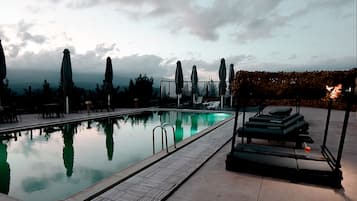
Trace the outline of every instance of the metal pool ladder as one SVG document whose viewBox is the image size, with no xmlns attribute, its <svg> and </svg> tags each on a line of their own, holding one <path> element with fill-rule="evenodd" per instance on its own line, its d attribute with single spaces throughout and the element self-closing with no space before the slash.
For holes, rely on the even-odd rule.
<svg viewBox="0 0 357 201">
<path fill-rule="evenodd" d="M 161 135 L 162 145 L 162 149 L 164 149 L 164 134 L 165 136 L 166 151 L 168 154 L 168 146 L 167 131 L 165 127 L 169 126 L 173 129 L 172 130 L 174 145 L 175 150 L 176 148 L 176 144 L 175 131 L 174 126 L 168 123 L 164 123 L 162 124 L 157 126 L 153 128 L 152 136 L 153 138 L 153 154 L 155 154 L 155 131 L 157 128 L 161 128 Z"/>
</svg>

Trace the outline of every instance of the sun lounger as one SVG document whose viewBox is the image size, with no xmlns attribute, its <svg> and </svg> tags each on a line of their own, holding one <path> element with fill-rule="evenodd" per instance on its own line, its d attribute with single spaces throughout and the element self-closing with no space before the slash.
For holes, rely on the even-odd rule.
<svg viewBox="0 0 357 201">
<path fill-rule="evenodd" d="M 193 105 L 195 107 L 201 107 L 202 106 L 202 102 L 203 98 L 204 97 L 200 96 L 199 97 L 198 96 L 196 100 L 194 100 Z"/>
<path fill-rule="evenodd" d="M 269 114 L 276 116 L 289 116 L 291 114 L 292 110 L 292 108 L 291 107 L 285 108 L 286 107 L 282 108 L 276 108 L 270 111 L 269 110 Z"/>
<path fill-rule="evenodd" d="M 303 116 L 297 113 L 294 114 L 286 117 L 270 115 L 259 115 L 249 118 L 249 120 L 245 125 L 246 127 L 263 128 L 273 129 L 277 129 L 281 128 L 281 129 L 290 127 L 302 133 L 304 132 L 306 133 L 309 127 L 309 124 L 305 121 Z M 287 129 L 287 132 L 290 132 L 290 129 Z"/>
<path fill-rule="evenodd" d="M 329 159 L 324 157 L 320 152 L 300 154 L 296 152 L 296 149 L 264 146 L 254 146 L 244 145 L 243 147 L 228 154 L 226 161 L 226 170 L 236 170 L 251 173 L 288 179 L 294 182 L 300 181 L 325 185 L 339 188 L 341 187 L 342 173 L 341 171 L 335 171 L 334 168 L 329 165 Z"/>
<path fill-rule="evenodd" d="M 245 123 L 244 127 L 240 127 L 238 130 L 238 136 L 247 138 L 249 143 L 253 138 L 260 139 L 295 142 L 297 147 L 301 147 L 303 142 L 313 143 L 313 141 L 308 135 L 307 137 L 308 132 L 307 131 L 309 126 L 302 115 L 296 113 L 286 117 L 280 117 L 269 115 L 260 115 L 250 118 L 248 122 Z"/>
<path fill-rule="evenodd" d="M 214 101 L 212 102 L 208 102 L 207 109 L 214 110 L 218 109 L 220 105 L 220 102 L 218 101 Z"/>
</svg>

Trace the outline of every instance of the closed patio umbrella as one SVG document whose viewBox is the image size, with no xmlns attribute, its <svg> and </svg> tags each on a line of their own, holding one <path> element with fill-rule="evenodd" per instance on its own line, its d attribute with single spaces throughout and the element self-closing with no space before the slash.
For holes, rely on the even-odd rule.
<svg viewBox="0 0 357 201">
<path fill-rule="evenodd" d="M 230 64 L 229 79 L 229 85 L 230 101 L 230 105 L 232 108 L 233 102 L 232 90 L 232 86 L 234 79 L 234 65 L 232 64 Z"/>
<path fill-rule="evenodd" d="M 110 97 L 112 90 L 113 86 L 112 82 L 113 78 L 113 72 L 111 58 L 109 57 L 107 57 L 106 63 L 105 76 L 104 83 L 105 89 L 108 95 L 107 98 L 108 111 L 110 109 L 111 95 Z"/>
<path fill-rule="evenodd" d="M 75 129 L 76 125 L 72 124 L 65 124 L 62 131 L 63 135 L 62 134 L 64 144 L 63 151 L 62 155 L 67 177 L 71 177 L 73 173 L 74 159 L 74 153 L 73 138 L 75 133 Z"/>
<path fill-rule="evenodd" d="M 220 78 L 219 87 L 219 93 L 221 97 L 221 108 L 223 108 L 223 98 L 225 94 L 226 90 L 226 70 L 225 59 L 223 58 L 222 57 L 220 66 L 219 71 L 219 80 Z"/>
<path fill-rule="evenodd" d="M 99 122 L 104 129 L 104 132 L 106 136 L 106 141 L 107 157 L 110 162 L 113 158 L 114 148 L 114 141 L 113 137 L 114 129 L 114 124 L 118 125 L 117 124 L 117 121 L 113 119 L 104 119 L 103 121 L 99 121 Z"/>
<path fill-rule="evenodd" d="M 66 114 L 70 113 L 69 112 L 69 99 L 68 97 L 73 86 L 72 73 L 71 63 L 70 56 L 70 51 L 67 49 L 66 49 L 62 52 L 64 53 L 61 68 L 61 83 L 62 85 L 65 98 L 66 110 Z"/>
<path fill-rule="evenodd" d="M 193 103 L 195 102 L 195 96 L 197 92 L 198 79 L 196 65 L 194 65 L 192 69 L 191 78 L 192 85 L 192 89 Z"/>
<path fill-rule="evenodd" d="M 176 92 L 178 99 L 178 108 L 180 104 L 180 98 L 182 94 L 183 82 L 183 76 L 181 62 L 179 61 L 177 61 L 177 65 L 175 75 Z"/>
<path fill-rule="evenodd" d="M 0 142 L 0 185 L 0 193 L 4 194 L 8 194 L 10 189 L 10 166 L 8 162 L 7 161 L 8 158 L 7 145 Z"/>
<path fill-rule="evenodd" d="M 1 42 L 1 39 L 0 41 L 0 107 L 1 105 L 1 101 L 3 93 L 3 88 L 4 86 L 3 81 L 6 77 L 6 64 L 5 57 L 3 49 Z"/>
</svg>

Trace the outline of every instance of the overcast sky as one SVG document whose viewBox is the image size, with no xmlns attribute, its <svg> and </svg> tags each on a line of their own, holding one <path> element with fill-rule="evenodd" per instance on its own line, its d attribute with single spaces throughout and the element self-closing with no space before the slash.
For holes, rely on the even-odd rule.
<svg viewBox="0 0 357 201">
<path fill-rule="evenodd" d="M 193 65 L 197 64 L 199 80 L 218 79 L 219 59 L 225 57 L 227 65 L 234 63 L 235 69 L 276 71 L 285 70 L 290 71 L 294 70 L 349 69 L 356 66 L 356 0 L 205 0 L 10 0 L 0 0 L 0 38 L 5 51 L 8 70 L 25 69 L 44 69 L 59 72 L 64 48 L 68 48 L 71 53 L 73 71 L 77 74 L 95 72 L 104 73 L 106 56 L 112 57 L 114 74 L 133 77 L 142 72 L 154 77 L 173 78 L 177 59 L 182 61 L 185 79 L 189 77 Z"/>
</svg>

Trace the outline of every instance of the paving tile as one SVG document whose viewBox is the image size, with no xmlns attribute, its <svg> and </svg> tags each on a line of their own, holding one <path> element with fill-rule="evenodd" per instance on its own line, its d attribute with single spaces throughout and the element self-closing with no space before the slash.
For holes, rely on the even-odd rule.
<svg viewBox="0 0 357 201">
<path fill-rule="evenodd" d="M 109 198 L 97 197 L 94 199 L 92 200 L 95 201 L 116 201 L 114 200 Z"/>
<path fill-rule="evenodd" d="M 357 112 L 350 116 L 354 116 L 353 125 L 349 124 L 349 130 L 350 136 L 346 138 L 342 167 L 344 179 L 342 183 L 344 188 L 338 190 L 330 188 L 305 184 L 297 184 L 284 180 L 280 180 L 242 173 L 225 171 L 225 158 L 230 149 L 231 144 L 228 144 L 221 150 L 171 195 L 167 200 L 170 201 L 196 201 L 215 200 L 219 201 L 228 200 L 266 201 L 275 200 L 291 200 L 295 201 L 308 200 L 316 201 L 325 200 L 338 201 L 343 200 L 348 201 L 357 200 L 357 192 L 355 188 L 357 185 L 357 150 L 355 146 L 357 143 L 357 132 L 350 132 L 357 130 Z M 324 109 L 308 108 L 301 108 L 301 112 L 310 124 L 310 135 L 315 140 L 314 149 L 319 150 L 323 139 L 323 128 L 326 116 Z M 334 118 L 336 122 L 332 123 L 330 131 L 335 136 L 331 138 L 331 143 L 337 147 L 337 143 L 341 130 L 341 125 L 338 121 L 343 120 L 343 111 L 338 111 Z M 210 139 L 220 140 L 217 135 Z M 216 142 L 213 142 L 212 147 L 216 146 Z M 225 132 L 231 133 L 231 129 Z"/>
<path fill-rule="evenodd" d="M 18 201 L 18 200 L 7 195 L 0 193 L 0 200 L 3 201 Z"/>
<path fill-rule="evenodd" d="M 150 197 L 145 197 L 145 196 L 141 198 L 137 201 L 159 201 L 161 200 Z"/>
</svg>

